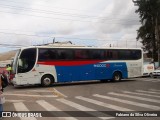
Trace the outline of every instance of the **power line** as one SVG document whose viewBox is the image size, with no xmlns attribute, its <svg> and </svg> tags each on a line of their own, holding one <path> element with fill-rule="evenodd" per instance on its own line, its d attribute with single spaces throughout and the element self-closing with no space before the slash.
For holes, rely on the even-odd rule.
<svg viewBox="0 0 160 120">
<path fill-rule="evenodd" d="M 89 12 L 87 10 L 73 9 L 69 8 L 65 8 L 53 6 L 43 5 L 38 3 L 37 5 L 40 6 L 44 7 L 48 7 L 52 8 L 50 7 L 54 8 L 61 9 L 75 11 L 79 11 L 77 12 L 82 11 L 87 12 L 85 11 Z M 20 2 L 9 0 L 5 0 L 5 2 L 15 3 L 26 4 L 28 3 L 26 2 Z M 3 0 L 3 2 L 4 2 L 4 1 Z"/>
<path fill-rule="evenodd" d="M 63 21 L 69 20 L 69 21 L 79 21 L 79 22 L 92 22 L 93 23 L 94 22 L 94 23 L 103 23 L 103 24 L 123 24 L 123 25 L 136 25 L 136 24 L 133 24 L 133 22 L 130 21 L 128 21 L 128 24 L 126 20 L 125 23 L 113 23 L 113 21 L 107 23 L 104 21 L 104 22 L 94 22 L 94 21 L 89 20 L 87 21 L 87 20 L 84 21 L 84 20 L 74 20 L 74 19 L 67 19 L 67 18 L 46 17 L 47 16 L 31 15 L 31 14 L 21 14 L 21 13 L 13 13 L 13 12 L 8 12 L 8 11 L 0 11 L 0 12 L 2 12 L 2 13 L 9 13 L 9 14 L 19 14 L 19 15 L 32 16 L 32 17 L 41 17 L 41 18 L 58 19 L 58 20 L 63 20 Z M 123 20 L 122 22 L 124 22 Z M 139 22 L 137 24 L 139 23 Z M 132 24 L 131 23 L 132 23 Z"/>
<path fill-rule="evenodd" d="M 24 11 L 28 11 L 28 10 L 33 12 L 37 12 L 45 14 L 53 14 L 53 13 L 57 15 L 69 16 L 73 17 L 88 18 L 96 19 L 107 20 L 107 19 L 110 20 L 117 20 L 115 19 L 119 20 L 116 18 L 112 19 L 108 19 L 107 17 L 100 17 L 87 15 L 75 14 L 60 12 L 50 11 L 38 9 L 33 9 L 22 7 L 13 6 L 9 5 L 0 4 L 0 6 L 4 8 L 19 9 Z M 120 20 L 121 20 L 136 21 L 138 20 L 129 19 L 118 19 Z"/>
<path fill-rule="evenodd" d="M 98 42 L 99 41 L 108 42 L 112 42 L 110 41 L 114 42 L 118 42 L 120 40 L 122 42 L 127 42 L 122 40 L 125 40 L 123 39 L 115 39 L 111 40 L 107 39 L 109 40 L 105 39 L 107 40 L 103 39 L 96 39 L 82 38 L 76 38 L 62 37 L 58 36 L 54 38 L 56 38 L 63 39 L 78 40 L 80 40 L 87 41 L 85 40 L 96 41 Z M 29 34 L 31 35 L 27 34 L 15 33 L 11 33 L 1 32 L 0 33 L 5 34 L 9 34 L 18 35 L 22 35 L 32 37 L 30 36 L 40 37 L 44 37 L 53 38 L 52 36 L 43 36 L 37 35 L 33 35 Z M 131 40 L 131 37 L 130 40 L 126 40 L 130 42 L 134 42 L 137 40 Z M 134 38 L 133 37 L 133 39 L 134 39 Z M 18 44 L 18 46 L 19 46 L 19 45 Z"/>
<path fill-rule="evenodd" d="M 1 47 L 6 47 L 13 48 L 17 48 L 26 47 L 26 45 L 22 45 L 10 44 L 0 44 Z"/>
<path fill-rule="evenodd" d="M 2 30 L 12 31 L 23 32 L 30 32 L 30 33 L 34 31 L 23 31 L 19 29 L 20 30 L 16 29 L 0 29 L 0 33 L 5 34 L 10 34 L 21 35 L 30 36 L 43 37 L 54 37 L 52 36 L 42 35 L 38 35 L 23 33 L 15 33 L 11 32 L 1 31 Z M 122 39 L 121 38 L 117 36 L 115 37 L 114 35 L 114 38 L 118 39 Z M 112 37 L 105 37 L 105 39 L 109 39 Z M 80 39 L 84 39 L 84 40 L 88 39 L 87 37 L 86 39 L 84 38 L 77 38 Z M 136 37 L 132 37 L 134 38 L 128 38 L 131 39 L 136 39 Z M 64 38 L 66 38 L 65 36 Z M 93 40 L 92 38 L 91 40 Z M 96 38 L 95 40 L 97 40 Z M 51 34 L 52 34 L 52 33 L 51 32 Z M 108 32 L 108 34 L 109 34 L 109 33 Z M 111 32 L 111 34 L 112 34 L 112 33 Z M 75 40 L 75 37 L 74 38 Z"/>
<path fill-rule="evenodd" d="M 26 46 L 24 45 L 11 44 L 3 44 L 5 43 L 1 44 L 0 45 L 7 46 Z"/>
<path fill-rule="evenodd" d="M 62 7 L 56 7 L 56 6 L 48 6 L 48 5 L 46 6 L 46 5 L 39 4 L 39 3 L 37 4 L 38 6 L 47 7 L 48 9 L 49 7 L 53 9 L 53 8 L 57 8 L 58 9 L 70 10 L 75 12 L 75 11 L 78 11 L 79 12 L 79 11 L 88 12 L 88 10 L 72 9 L 71 8 L 62 8 Z M 10 3 L 18 3 L 19 4 L 20 3 L 20 4 L 29 4 L 27 2 L 17 2 L 17 1 L 13 1 L 13 0 L 5 0 L 5 2 L 10 2 Z M 92 11 L 89 11 L 89 12 L 92 12 L 93 13 L 93 10 Z M 106 15 L 107 13 L 111 13 L 111 12 L 107 12 Z M 113 15 L 117 15 L 118 13 Z M 4 1 L 3 1 L 4 2 Z M 112 13 L 113 14 L 113 13 Z"/>
<path fill-rule="evenodd" d="M 34 9 L 22 7 L 15 6 L 11 5 L 7 5 L 1 4 L 2 7 L 16 9 L 20 9 L 24 11 L 28 11 L 28 10 L 30 11 L 42 13 L 43 11 L 43 14 L 53 14 L 53 13 L 57 15 L 69 16 L 73 17 L 84 18 L 88 19 L 86 18 L 92 18 L 92 21 L 90 20 L 86 20 L 88 21 L 81 20 L 69 19 L 59 18 L 44 16 L 37 15 L 25 14 L 20 14 L 23 15 L 32 16 L 37 17 L 50 18 L 54 19 L 67 20 L 75 21 L 88 22 L 93 22 L 93 19 L 99 19 L 101 20 L 100 24 L 101 23 L 105 23 L 106 22 L 111 21 L 112 25 L 113 23 L 113 21 L 121 21 L 123 22 L 125 20 L 125 22 L 133 22 L 137 21 L 138 23 L 138 20 L 129 19 L 119 19 L 115 18 L 109 19 L 105 17 L 101 17 L 86 15 L 76 14 L 66 13 L 60 12 L 50 11 L 38 9 Z M 0 11 L 1 12 L 15 14 L 19 14 L 21 13 L 16 13 L 5 11 Z M 102 22 L 102 21 L 102 19 L 104 21 Z M 127 23 L 126 23 L 124 24 L 129 24 Z M 115 22 L 114 24 L 116 24 Z"/>
<path fill-rule="evenodd" d="M 49 36 L 44 36 L 36 35 L 28 34 L 16 33 L 11 33 L 13 32 L 8 33 L 4 32 L 0 32 L 0 33 L 5 34 L 10 34 L 19 35 L 30 36 L 43 37 L 51 37 Z"/>
</svg>

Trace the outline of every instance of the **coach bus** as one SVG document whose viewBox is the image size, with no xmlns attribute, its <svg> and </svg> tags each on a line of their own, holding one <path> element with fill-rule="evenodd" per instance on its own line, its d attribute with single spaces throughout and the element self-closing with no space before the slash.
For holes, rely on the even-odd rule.
<svg viewBox="0 0 160 120">
<path fill-rule="evenodd" d="M 12 81 L 14 85 L 34 85 L 38 84 L 44 86 L 49 86 L 54 83 L 71 82 L 83 81 L 96 80 L 106 81 L 104 80 L 120 81 L 122 79 L 126 79 L 128 78 L 142 76 L 143 72 L 143 57 L 142 50 L 137 48 L 133 49 L 111 48 L 107 48 L 85 47 L 62 47 L 36 46 L 30 47 L 22 48 L 18 50 L 13 62 L 12 71 L 15 75 Z"/>
</svg>

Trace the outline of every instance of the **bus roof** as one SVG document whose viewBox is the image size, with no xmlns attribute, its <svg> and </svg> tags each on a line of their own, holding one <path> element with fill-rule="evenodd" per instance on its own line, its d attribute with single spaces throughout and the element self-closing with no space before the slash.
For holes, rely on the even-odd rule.
<svg viewBox="0 0 160 120">
<path fill-rule="evenodd" d="M 131 50 L 142 50 L 142 48 L 125 48 L 111 47 L 95 47 L 81 46 L 32 46 L 28 47 L 23 47 L 20 49 L 24 50 L 22 49 L 35 48 L 61 48 L 74 49 L 74 48 L 77 49 L 116 49 L 114 50 L 118 49 Z"/>
</svg>

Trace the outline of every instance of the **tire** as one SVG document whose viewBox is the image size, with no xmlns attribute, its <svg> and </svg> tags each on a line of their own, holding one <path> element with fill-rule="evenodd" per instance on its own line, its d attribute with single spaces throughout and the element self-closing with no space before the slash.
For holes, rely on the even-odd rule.
<svg viewBox="0 0 160 120">
<path fill-rule="evenodd" d="M 113 75 L 112 80 L 113 82 L 117 82 L 121 81 L 122 76 L 120 72 L 115 72 Z"/>
<path fill-rule="evenodd" d="M 148 75 L 152 78 L 154 78 L 153 74 L 151 73 Z"/>
<path fill-rule="evenodd" d="M 54 78 L 50 75 L 44 75 L 41 79 L 41 85 L 45 87 L 51 86 L 54 80 Z"/>
</svg>

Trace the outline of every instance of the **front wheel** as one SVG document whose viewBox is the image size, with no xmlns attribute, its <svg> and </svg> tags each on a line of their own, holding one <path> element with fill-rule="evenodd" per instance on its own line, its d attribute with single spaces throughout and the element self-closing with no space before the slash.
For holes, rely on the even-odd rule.
<svg viewBox="0 0 160 120">
<path fill-rule="evenodd" d="M 53 82 L 53 77 L 50 75 L 44 75 L 41 79 L 41 85 L 45 87 L 50 86 Z"/>
<path fill-rule="evenodd" d="M 112 81 L 115 82 L 121 81 L 122 76 L 120 72 L 115 72 L 113 75 Z"/>
</svg>

